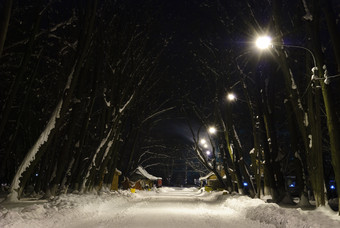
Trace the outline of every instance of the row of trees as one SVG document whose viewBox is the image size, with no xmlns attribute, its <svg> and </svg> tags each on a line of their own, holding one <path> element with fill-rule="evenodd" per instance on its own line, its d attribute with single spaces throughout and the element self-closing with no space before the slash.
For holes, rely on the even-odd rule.
<svg viewBox="0 0 340 228">
<path fill-rule="evenodd" d="M 250 1 L 239 25 L 242 29 L 246 28 L 254 34 L 246 36 L 251 40 L 241 49 L 217 48 L 218 39 L 202 40 L 198 45 L 203 48 L 193 51 L 194 57 L 201 65 L 200 69 L 211 92 L 209 98 L 212 108 L 207 111 L 192 104 L 191 110 L 201 121 L 203 126 L 215 125 L 219 130 L 217 135 L 211 137 L 217 138 L 218 142 L 211 140 L 213 158 L 210 161 L 199 144 L 200 133 L 193 131 L 194 149 L 207 169 L 213 171 L 226 188 L 242 192 L 244 180 L 249 184 L 250 196 L 271 195 L 276 203 L 286 199 L 288 190 L 285 178 L 290 175 L 294 175 L 300 192 L 300 204 L 308 203 L 307 194 L 311 190 L 317 206 L 326 205 L 326 191 L 334 191 L 326 187 L 330 178 L 334 178 L 338 189 L 340 180 L 339 159 L 339 145 L 340 133 L 338 101 L 339 96 L 336 92 L 338 86 L 339 68 L 339 31 L 334 10 L 336 4 L 329 1 L 302 1 L 296 9 L 296 4 L 292 5 L 285 1 L 274 0 L 260 10 L 254 2 Z M 246 152 L 239 139 L 239 133 L 245 130 L 244 122 L 247 117 L 238 112 L 248 110 L 248 132 L 252 136 L 251 153 Z M 272 35 L 273 39 L 273 47 L 265 52 L 256 51 L 254 42 L 257 36 L 262 34 Z M 230 42 L 238 43 L 240 31 L 229 23 L 225 31 L 231 37 Z M 223 180 L 217 169 L 215 148 L 218 147 L 227 179 Z M 234 91 L 243 99 L 227 103 L 226 95 Z M 221 14 L 222 22 L 230 20 L 230 14 Z M 238 107 L 241 100 L 245 105 L 243 109 Z M 229 5 L 224 5 L 224 12 L 228 12 Z M 285 16 L 283 12 L 293 12 Z M 250 167 L 247 166 L 247 159 L 249 159 Z M 237 107 L 238 114 L 233 111 Z M 262 16 L 268 14 L 268 19 Z M 250 173 L 254 178 L 253 182 Z"/>
<path fill-rule="evenodd" d="M 18 1 L 5 1 L 9 6 L 1 10 L 12 12 L 7 14 L 9 23 L 3 25 L 8 31 L 1 59 L 3 95 L 2 99 L 3 103 L 1 115 L 1 183 L 11 183 L 8 199 L 19 199 L 28 185 L 33 185 L 35 192 L 44 192 L 47 197 L 65 192 L 69 189 L 82 192 L 94 189 L 100 189 L 102 185 L 111 183 L 115 168 L 123 169 L 127 173 L 137 167 L 141 153 L 138 149 L 140 141 L 139 137 L 141 127 L 148 124 L 152 118 L 173 109 L 164 99 L 160 102 L 154 94 L 160 79 L 158 76 L 164 69 L 160 67 L 161 54 L 167 47 L 168 37 L 155 33 L 157 26 L 156 15 L 147 8 L 148 4 L 131 7 L 131 2 L 120 2 L 89 0 L 87 1 L 34 1 L 22 3 Z"/>
<path fill-rule="evenodd" d="M 294 169 L 303 202 L 306 197 L 308 189 L 312 190 L 318 206 L 326 203 L 324 186 L 330 172 L 334 173 L 335 182 L 340 184 L 339 125 L 338 94 L 334 93 L 339 85 L 336 77 L 340 70 L 339 33 L 336 15 L 333 9 L 340 9 L 337 4 L 329 0 L 300 1 L 297 6 L 285 0 L 240 2 L 236 1 L 180 1 L 156 3 L 149 1 L 138 2 L 132 1 L 24 1 L 6 0 L 1 6 L 3 20 L 0 29 L 1 100 L 2 104 L 0 129 L 1 141 L 1 183 L 11 183 L 9 200 L 20 198 L 28 185 L 33 185 L 36 192 L 42 191 L 48 196 L 71 190 L 82 192 L 99 189 L 111 183 L 115 168 L 120 168 L 126 176 L 139 165 L 160 165 L 181 153 L 182 149 L 169 151 L 170 145 L 161 140 L 149 137 L 158 120 L 171 117 L 170 113 L 187 117 L 193 139 L 189 143 L 205 168 L 215 173 L 227 189 L 242 192 L 243 181 L 247 181 L 252 198 L 269 193 L 277 203 L 287 195 L 285 178 Z M 201 131 L 211 123 L 218 128 L 218 134 L 210 139 L 214 158 L 209 160 L 199 145 L 200 134 L 192 124 L 192 117 L 201 123 Z M 271 33 L 274 38 L 275 47 L 268 53 L 259 54 L 252 48 L 255 33 Z M 226 102 L 225 95 L 233 91 L 243 98 L 233 103 Z M 218 170 L 219 163 L 223 165 L 227 178 L 225 182 Z M 287 39 L 293 40 L 288 44 L 306 48 L 287 48 Z M 315 55 L 315 64 L 308 50 Z"/>
</svg>

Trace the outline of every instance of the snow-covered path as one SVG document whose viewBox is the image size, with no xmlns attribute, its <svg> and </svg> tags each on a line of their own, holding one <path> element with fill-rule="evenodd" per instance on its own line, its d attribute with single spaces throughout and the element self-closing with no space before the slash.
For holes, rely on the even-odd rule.
<svg viewBox="0 0 340 228">
<path fill-rule="evenodd" d="M 219 195 L 198 192 L 197 189 L 162 189 L 156 194 L 153 192 L 139 192 L 130 199 L 128 203 L 122 204 L 118 207 L 114 207 L 108 205 L 99 209 L 97 216 L 87 216 L 83 218 L 79 218 L 67 224 L 67 227 L 77 228 L 104 227 L 177 227 L 230 227 L 234 228 L 253 227 L 275 227 L 271 225 L 262 224 L 258 221 L 254 221 L 240 217 L 236 211 L 227 208 L 220 204 Z M 59 226 L 64 228 L 64 225 Z"/>
<path fill-rule="evenodd" d="M 109 212 L 110 215 L 104 214 L 98 218 L 98 223 L 92 219 L 74 227 L 94 227 L 100 224 L 104 227 L 109 224 L 114 224 L 114 227 L 200 227 L 231 227 L 235 228 L 242 227 L 274 227 L 249 220 L 240 218 L 235 211 L 226 208 L 219 204 L 216 195 L 207 196 L 206 194 L 201 194 L 194 190 L 163 191 L 156 195 L 146 192 L 140 192 L 133 201 L 130 207 Z"/>
<path fill-rule="evenodd" d="M 262 200 L 236 195 L 224 195 L 220 192 L 214 193 L 209 193 L 192 188 L 183 189 L 177 188 L 161 188 L 156 191 L 141 191 L 134 194 L 127 191 L 122 191 L 118 193 L 103 192 L 99 195 L 95 194 L 79 195 L 70 194 L 61 196 L 47 203 L 34 204 L 24 207 L 9 205 L 3 205 L 7 208 L 0 208 L 0 227 L 8 228 L 21 227 L 55 227 L 65 228 L 120 227 L 173 227 L 177 228 L 186 227 L 225 227 L 239 228 L 248 227 L 321 227 L 340 227 L 340 221 L 337 216 L 326 209 L 306 212 L 296 209 L 289 209 L 281 208 L 275 204 L 266 204 Z"/>
</svg>

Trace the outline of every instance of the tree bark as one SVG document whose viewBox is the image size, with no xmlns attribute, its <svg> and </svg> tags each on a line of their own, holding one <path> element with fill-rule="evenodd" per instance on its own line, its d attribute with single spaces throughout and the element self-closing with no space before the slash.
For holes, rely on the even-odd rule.
<svg viewBox="0 0 340 228">
<path fill-rule="evenodd" d="M 27 69 L 27 66 L 31 57 L 35 40 L 37 34 L 40 26 L 41 19 L 43 15 L 39 12 L 40 10 L 40 4 L 37 8 L 36 17 L 37 17 L 30 35 L 23 58 L 20 65 L 19 70 L 13 82 L 9 91 L 8 97 L 3 107 L 2 108 L 1 114 L 0 131 L 0 138 L 1 138 L 8 120 L 14 102 L 18 91 L 19 90 L 19 86 L 23 79 Z"/>
<path fill-rule="evenodd" d="M 338 119 L 336 115 L 335 106 L 329 85 L 322 80 L 320 82 L 326 112 L 327 124 L 330 141 L 332 159 L 332 163 L 335 175 L 335 181 L 337 184 L 338 193 L 339 193 L 340 181 L 340 140 L 340 124 Z M 327 70 L 326 66 L 321 64 L 324 62 L 324 57 L 322 51 L 322 47 L 320 37 L 320 8 L 318 7 L 320 3 L 318 0 L 313 0 L 313 21 L 307 23 L 311 37 L 311 44 L 313 48 L 317 64 L 319 77 L 322 78 L 323 76 L 321 68 L 325 71 Z M 324 201 L 324 196 L 318 196 L 321 206 Z M 316 151 L 317 155 L 316 159 L 322 157 L 321 151 Z M 320 180 L 317 180 L 318 188 L 322 193 Z M 317 165 L 321 170 L 322 163 Z M 324 174 L 320 172 L 318 172 L 319 175 Z M 340 207 L 339 209 L 339 216 L 340 214 Z M 327 74 L 326 72 L 323 73 Z"/>
<path fill-rule="evenodd" d="M 85 13 L 89 23 L 85 23 L 86 26 L 83 30 L 83 34 L 78 47 L 77 57 L 69 75 L 68 80 L 63 93 L 63 96 L 58 103 L 46 127 L 41 134 L 22 162 L 12 182 L 9 195 L 7 197 L 8 200 L 15 200 L 15 198 L 20 198 L 22 192 L 37 163 L 48 147 L 53 139 L 56 132 L 62 124 L 67 113 L 69 105 L 73 97 L 73 93 L 77 84 L 82 66 L 87 56 L 93 30 L 97 4 L 97 0 L 88 1 L 88 11 Z"/>
<path fill-rule="evenodd" d="M 5 0 L 3 8 L 1 12 L 0 23 L 0 58 L 1 58 L 5 42 L 7 34 L 9 23 L 11 15 L 11 12 L 13 0 Z"/>
<path fill-rule="evenodd" d="M 336 18 L 334 12 L 332 8 L 332 4 L 330 0 L 323 0 L 322 2 L 323 6 L 322 9 L 324 13 L 326 19 L 328 30 L 332 43 L 333 50 L 336 60 L 338 68 L 338 73 L 340 73 L 340 35 L 339 28 L 336 23 Z"/>
</svg>

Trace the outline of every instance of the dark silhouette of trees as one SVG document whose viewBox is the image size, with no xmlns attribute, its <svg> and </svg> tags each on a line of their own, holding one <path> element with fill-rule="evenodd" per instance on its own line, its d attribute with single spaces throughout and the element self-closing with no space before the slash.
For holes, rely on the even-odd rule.
<svg viewBox="0 0 340 228">
<path fill-rule="evenodd" d="M 311 0 L 294 3 L 286 0 L 262 1 L 166 1 L 162 2 L 146 1 L 30 1 L 7 0 L 0 4 L 1 18 L 0 30 L 1 112 L 0 118 L 1 156 L 0 177 L 2 183 L 12 183 L 8 199 L 21 198 L 30 184 L 36 193 L 41 192 L 50 197 L 65 192 L 97 191 L 110 186 L 116 167 L 127 176 L 140 165 L 162 169 L 169 180 L 176 159 L 186 159 L 185 167 L 191 167 L 202 173 L 202 168 L 214 172 L 225 189 L 256 197 L 271 195 L 274 202 L 284 202 L 290 198 L 287 177 L 295 176 L 302 204 L 308 198 L 308 191 L 312 192 L 318 206 L 325 205 L 327 200 L 324 186 L 328 187 L 327 179 L 334 178 L 336 185 L 340 184 L 339 97 L 340 41 L 337 23 L 340 6 L 336 1 Z M 173 119 L 179 121 L 189 134 L 181 141 L 163 133 L 172 130 L 156 127 Z M 212 123 L 219 131 L 209 139 L 213 157 L 208 158 L 199 144 L 200 135 Z M 253 39 L 262 33 L 273 35 L 273 45 L 268 51 L 255 51 Z M 227 93 L 235 93 L 237 98 L 231 102 L 226 99 Z M 226 179 L 221 175 L 222 168 Z"/>
</svg>

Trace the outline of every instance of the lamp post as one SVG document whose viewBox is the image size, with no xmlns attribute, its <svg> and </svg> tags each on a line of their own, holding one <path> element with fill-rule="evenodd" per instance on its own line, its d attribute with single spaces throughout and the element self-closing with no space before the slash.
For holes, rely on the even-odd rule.
<svg viewBox="0 0 340 228">
<path fill-rule="evenodd" d="M 321 139 L 317 133 L 321 127 L 320 114 L 313 110 L 319 107 L 319 96 L 315 96 L 315 102 L 308 102 L 309 111 L 305 112 L 301 104 L 300 96 L 292 96 L 292 100 L 293 110 L 295 114 L 304 144 L 305 148 L 309 154 L 306 159 L 308 171 L 310 172 L 311 176 L 310 178 L 316 200 L 316 204 L 320 205 L 324 204 L 323 179 L 324 174 L 323 173 L 322 156 L 319 152 L 322 146 Z M 326 87 L 330 82 L 326 66 L 323 66 L 324 73 L 323 77 L 317 77 L 316 74 L 318 67 L 314 53 L 310 49 L 301 46 L 293 45 L 278 44 L 278 46 L 292 48 L 302 49 L 310 54 L 313 60 L 312 74 L 311 81 L 320 80 L 324 80 L 320 87 L 322 91 L 325 103 L 326 114 L 327 122 L 331 144 L 331 146 L 337 143 L 334 139 L 339 137 L 334 134 L 332 130 L 335 129 L 333 125 L 334 113 L 330 104 Z M 287 82 L 290 76 L 292 81 L 292 91 L 296 89 L 294 86 L 293 76 L 288 67 L 287 66 L 283 69 L 285 72 Z M 306 115 L 308 117 L 312 116 L 313 123 L 303 123 L 303 120 L 306 120 Z M 331 147 L 332 156 L 338 152 L 340 147 L 335 148 L 335 145 L 333 150 Z M 305 193 L 306 191 L 306 181 L 303 177 L 302 188 Z M 256 41 L 256 46 L 262 50 L 265 45 L 257 45 Z M 267 44 L 267 47 L 274 47 L 270 40 L 270 44 Z M 302 166 L 301 173 L 304 173 Z M 281 56 L 281 61 L 285 57 Z M 337 77 L 337 75 L 333 75 L 332 77 Z M 313 165 L 313 169 L 309 168 Z"/>
<path fill-rule="evenodd" d="M 327 75 L 327 71 L 324 67 L 325 73 L 323 78 L 320 78 L 316 76 L 316 72 L 318 69 L 316 62 L 316 59 L 313 53 L 310 49 L 307 48 L 302 46 L 294 45 L 281 44 L 281 46 L 289 48 L 293 48 L 302 49 L 308 52 L 311 56 L 313 60 L 313 66 L 311 70 L 312 72 L 311 80 L 324 80 L 325 85 L 330 83 L 329 76 Z M 258 37 L 255 42 L 256 47 L 261 50 L 265 50 L 269 48 L 274 46 L 273 42 L 272 44 L 272 39 L 271 37 L 267 35 L 263 35 Z"/>
</svg>

